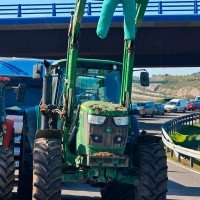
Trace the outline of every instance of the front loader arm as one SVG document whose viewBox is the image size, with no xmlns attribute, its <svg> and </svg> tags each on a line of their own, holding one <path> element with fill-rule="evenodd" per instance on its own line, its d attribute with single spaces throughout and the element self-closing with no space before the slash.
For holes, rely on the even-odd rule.
<svg viewBox="0 0 200 200">
<path fill-rule="evenodd" d="M 123 65 L 122 77 L 121 96 L 121 104 L 126 107 L 129 108 L 129 106 L 131 102 L 132 81 L 132 77 L 134 64 L 135 54 L 135 39 L 133 40 L 126 40 L 125 38 L 124 45 Z M 148 2 L 148 0 L 136 0 L 136 8 L 135 27 L 136 31 L 134 32 L 136 33 L 137 30 L 141 25 L 143 18 Z"/>
<path fill-rule="evenodd" d="M 75 13 L 72 13 L 72 15 L 70 24 L 68 32 L 68 46 L 67 53 L 66 72 L 66 82 L 64 94 L 65 96 L 65 106 L 67 108 L 66 113 L 68 118 L 69 116 L 70 118 L 73 107 L 75 99 L 75 92 L 76 76 L 77 62 L 78 58 L 79 34 L 81 22 L 84 14 L 85 4 L 86 6 L 86 0 L 77 0 L 76 3 L 75 9 Z"/>
<path fill-rule="evenodd" d="M 149 0 L 136 0 L 136 19 L 135 21 L 136 25 L 136 29 L 140 27 L 142 23 L 145 12 L 148 4 Z"/>
</svg>

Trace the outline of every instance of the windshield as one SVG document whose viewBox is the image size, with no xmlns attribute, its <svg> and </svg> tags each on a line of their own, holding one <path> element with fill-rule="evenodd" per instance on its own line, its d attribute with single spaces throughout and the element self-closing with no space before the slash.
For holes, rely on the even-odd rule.
<svg viewBox="0 0 200 200">
<path fill-rule="evenodd" d="M 119 103 L 120 98 L 120 94 L 121 76 L 120 71 L 115 70 L 101 69 L 94 69 L 81 68 L 77 69 L 76 90 L 76 103 L 77 105 L 83 102 L 88 100 L 101 101 Z"/>
<path fill-rule="evenodd" d="M 143 106 L 143 107 L 147 104 L 145 103 L 137 103 L 137 106 Z"/>
<path fill-rule="evenodd" d="M 178 103 L 176 102 L 171 101 L 173 102 L 168 102 L 167 105 L 176 105 Z"/>
</svg>

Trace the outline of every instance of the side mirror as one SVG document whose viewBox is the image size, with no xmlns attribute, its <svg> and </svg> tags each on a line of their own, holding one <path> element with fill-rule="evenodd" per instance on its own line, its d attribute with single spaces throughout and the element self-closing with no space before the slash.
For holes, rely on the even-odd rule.
<svg viewBox="0 0 200 200">
<path fill-rule="evenodd" d="M 141 72 L 140 75 L 140 80 L 141 86 L 149 86 L 149 73 L 147 72 Z"/>
<path fill-rule="evenodd" d="M 42 65 L 43 64 L 39 63 L 33 66 L 33 79 L 41 79 L 42 77 Z"/>
<path fill-rule="evenodd" d="M 17 92 L 16 99 L 17 101 L 22 102 L 24 101 L 26 89 L 26 85 L 24 84 L 19 84 L 17 88 Z"/>
</svg>

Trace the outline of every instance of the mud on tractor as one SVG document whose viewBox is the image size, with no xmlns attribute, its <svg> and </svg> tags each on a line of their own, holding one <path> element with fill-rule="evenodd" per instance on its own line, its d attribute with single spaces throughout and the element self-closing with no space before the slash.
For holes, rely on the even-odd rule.
<svg viewBox="0 0 200 200">
<path fill-rule="evenodd" d="M 134 134 L 131 119 L 132 113 L 130 109 L 131 100 L 132 78 L 134 63 L 134 40 L 125 40 L 124 45 L 124 58 L 123 63 L 108 60 L 86 59 L 78 58 L 78 38 L 81 22 L 86 4 L 86 0 L 77 0 L 75 10 L 72 14 L 69 32 L 67 59 L 59 60 L 51 64 L 45 61 L 45 74 L 43 77 L 43 90 L 41 103 L 37 106 L 27 109 L 24 114 L 21 153 L 21 164 L 19 174 L 19 181 L 18 192 L 22 199 L 41 199 L 45 200 L 50 199 L 61 199 L 62 182 L 72 182 L 87 183 L 94 187 L 100 187 L 102 199 L 116 200 L 137 199 L 162 200 L 166 199 L 167 187 L 167 169 L 165 151 L 160 137 Z M 145 11 L 148 1 L 138 1 L 136 3 L 136 28 L 141 21 Z M 141 72 L 141 86 L 149 86 L 148 74 L 145 72 Z M 35 73 L 37 77 L 42 77 L 41 73 L 42 71 L 41 66 L 36 66 Z"/>
</svg>

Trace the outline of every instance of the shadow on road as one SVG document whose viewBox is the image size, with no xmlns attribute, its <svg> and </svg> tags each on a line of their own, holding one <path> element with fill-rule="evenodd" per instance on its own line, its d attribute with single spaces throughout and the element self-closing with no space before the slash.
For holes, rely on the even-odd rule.
<svg viewBox="0 0 200 200">
<path fill-rule="evenodd" d="M 189 197 L 200 197 L 200 187 L 190 187 L 179 184 L 173 181 L 169 180 L 168 183 L 168 195 L 184 196 L 188 197 L 188 199 L 188 200 L 190 199 Z"/>
<path fill-rule="evenodd" d="M 93 196 L 88 195 L 87 197 L 84 193 L 84 196 L 78 195 L 76 197 L 75 193 L 74 195 L 69 195 L 66 194 L 62 195 L 62 200 L 101 200 L 101 197 Z M 25 199 L 21 199 L 16 192 L 13 192 L 13 195 L 11 199 L 9 200 L 23 200 Z M 28 200 L 27 198 L 26 200 Z"/>
<path fill-rule="evenodd" d="M 93 187 L 87 184 L 73 183 L 64 183 L 62 186 L 62 200 L 72 200 L 70 199 L 77 200 L 97 200 L 101 199 L 100 196 L 99 188 Z"/>
<path fill-rule="evenodd" d="M 88 197 L 84 196 L 83 198 L 83 196 L 79 196 L 67 195 L 62 195 L 62 200 L 101 200 L 101 198 L 99 197 Z"/>
</svg>

